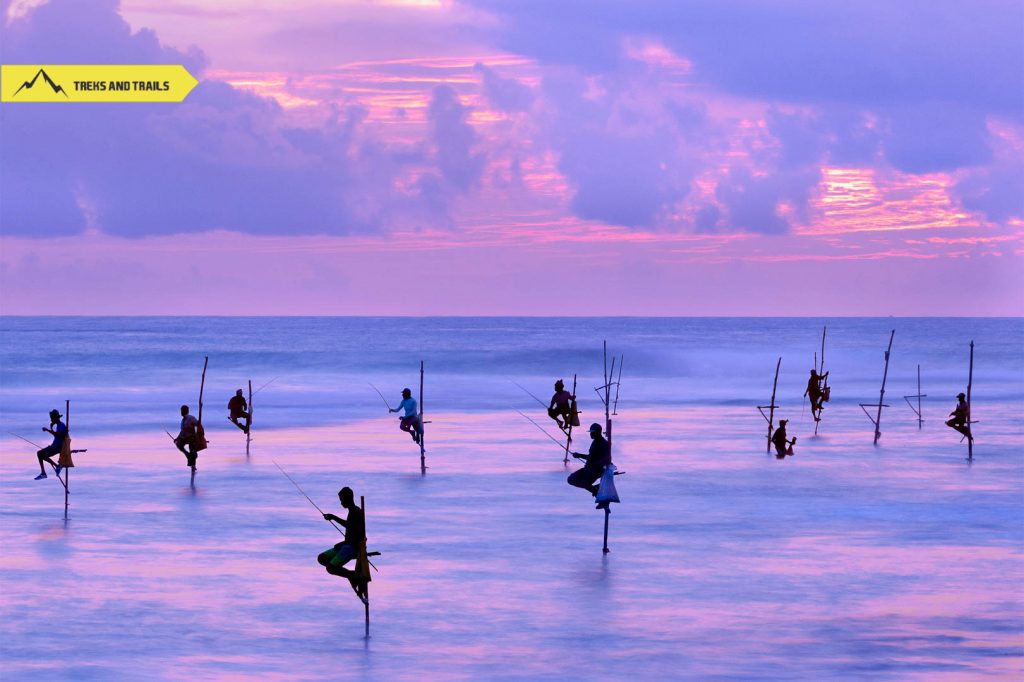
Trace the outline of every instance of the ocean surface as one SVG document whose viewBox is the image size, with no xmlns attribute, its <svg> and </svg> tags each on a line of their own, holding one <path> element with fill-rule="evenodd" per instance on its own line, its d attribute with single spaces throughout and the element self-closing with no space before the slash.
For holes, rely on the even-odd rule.
<svg viewBox="0 0 1024 682">
<path fill-rule="evenodd" d="M 5 680 L 438 679 L 1024 679 L 1024 320 L 976 318 L 558 318 L 2 318 L 0 322 L 0 677 Z M 622 372 L 612 446 L 622 503 L 612 506 L 608 555 L 602 553 L 603 517 L 584 491 L 566 486 L 562 450 L 520 412 L 560 438 L 531 392 L 546 404 L 555 379 L 577 379 L 583 424 L 604 419 L 595 387 L 603 383 L 603 341 Z M 274 465 L 282 466 L 322 509 L 341 515 L 336 490 L 347 484 L 365 498 L 370 549 L 381 551 L 371 585 L 371 637 L 363 639 L 364 610 L 344 582 L 323 572 L 315 556 L 341 538 Z M 47 411 L 69 402 L 76 465 L 71 474 L 69 519 L 63 520 L 64 490 L 53 476 L 39 482 L 34 448 L 14 435 L 46 445 Z M 163 431 L 177 432 L 181 403 L 196 407 L 205 356 L 209 357 L 202 416 L 209 440 L 192 489 L 185 462 Z M 428 471 L 421 476 L 418 451 L 371 385 L 393 406 L 406 386 L 418 394 L 420 361 L 424 363 Z M 766 424 L 755 408 L 769 403 L 777 358 L 782 358 L 776 402 L 798 444 L 785 461 L 766 454 Z M 825 364 L 833 391 L 817 435 L 801 395 L 827 325 Z M 974 458 L 944 422 L 968 380 L 969 343 L 974 340 Z M 227 420 L 226 400 L 250 379 L 256 392 L 250 455 L 243 434 Z M 859 403 L 877 403 L 890 332 L 895 329 L 879 443 Z M 902 397 L 916 393 L 920 365 L 923 425 Z M 587 449 L 582 428 L 573 449 Z"/>
</svg>

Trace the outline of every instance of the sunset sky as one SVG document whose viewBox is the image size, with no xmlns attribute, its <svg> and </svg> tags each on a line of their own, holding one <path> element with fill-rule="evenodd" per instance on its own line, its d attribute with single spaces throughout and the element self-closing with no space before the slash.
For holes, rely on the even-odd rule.
<svg viewBox="0 0 1024 682">
<path fill-rule="evenodd" d="M 183 63 L 201 82 L 183 104 L 2 104 L 0 110 L 0 311 L 6 314 L 719 315 L 1024 315 L 1024 3 L 1017 1 L 640 0 L 635 2 L 511 0 L 335 1 L 1 0 L 0 60 L 5 64 Z"/>
</svg>

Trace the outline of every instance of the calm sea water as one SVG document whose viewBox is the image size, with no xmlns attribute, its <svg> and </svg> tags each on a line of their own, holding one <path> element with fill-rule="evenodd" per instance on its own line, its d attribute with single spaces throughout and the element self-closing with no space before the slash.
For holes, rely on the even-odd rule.
<svg viewBox="0 0 1024 682">
<path fill-rule="evenodd" d="M 0 318 L 0 672 L 5 679 L 423 679 L 608 679 L 629 676 L 651 679 L 1020 679 L 1024 672 L 1024 321 L 1017 319 L 740 319 Z M 583 492 L 567 487 L 559 449 L 514 410 L 524 410 L 546 428 L 544 412 L 513 380 L 546 401 L 554 379 L 578 377 L 584 422 L 598 419 L 603 339 L 625 361 L 614 439 L 623 503 L 613 508 L 609 556 L 601 553 L 602 518 Z M 373 585 L 373 637 L 362 640 L 363 608 L 314 558 L 338 537 L 273 465 L 283 465 L 321 507 L 337 512 L 336 490 L 347 484 L 366 497 L 370 545 L 382 551 Z M 40 441 L 47 411 L 71 399 L 76 456 L 69 521 L 63 522 L 63 491 L 53 478 L 37 482 L 33 449 L 9 433 Z M 212 446 L 201 455 L 196 489 L 162 429 L 176 430 L 180 403 L 194 404 L 206 355 L 210 356 L 203 418 Z M 418 388 L 420 360 L 425 361 L 429 472 L 420 477 L 417 452 L 368 383 L 396 404 L 401 387 Z M 796 456 L 780 462 L 765 454 L 764 423 L 753 406 L 767 403 L 777 357 L 783 357 L 777 401 L 799 441 Z M 800 399 L 825 324 L 832 397 L 818 437 Z M 975 461 L 942 422 L 967 382 L 968 342 L 976 343 L 974 373 Z M 243 435 L 225 420 L 227 399 L 250 378 L 258 388 L 252 453 L 245 457 Z M 880 446 L 857 403 L 877 401 L 886 343 L 895 328 Z M 921 428 L 901 396 L 915 393 L 920 364 L 926 422 Z"/>
</svg>

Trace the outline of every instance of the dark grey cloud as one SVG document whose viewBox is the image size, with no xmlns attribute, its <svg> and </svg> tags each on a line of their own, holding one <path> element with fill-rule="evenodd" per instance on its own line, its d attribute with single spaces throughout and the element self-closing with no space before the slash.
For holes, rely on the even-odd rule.
<svg viewBox="0 0 1024 682">
<path fill-rule="evenodd" d="M 491 68 L 482 63 L 478 62 L 473 67 L 481 76 L 484 94 L 489 104 L 496 109 L 508 113 L 520 112 L 529 110 L 534 100 L 532 89 L 513 78 L 505 78 L 500 76 Z"/>
<path fill-rule="evenodd" d="M 473 151 L 478 137 L 467 120 L 468 110 L 460 101 L 454 89 L 446 84 L 434 88 L 428 110 L 431 138 L 436 150 L 437 164 L 442 176 L 455 187 L 461 190 L 469 189 L 478 182 L 483 171 L 486 156 L 481 152 Z"/>
</svg>

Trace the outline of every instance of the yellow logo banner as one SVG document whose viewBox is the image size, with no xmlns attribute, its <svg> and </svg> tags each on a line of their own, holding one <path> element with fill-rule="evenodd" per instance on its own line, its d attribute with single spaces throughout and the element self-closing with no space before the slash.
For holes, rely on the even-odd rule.
<svg viewBox="0 0 1024 682">
<path fill-rule="evenodd" d="M 18 102 L 182 102 L 198 82 L 182 65 L 0 65 L 0 101 L 13 103 Z"/>
</svg>

